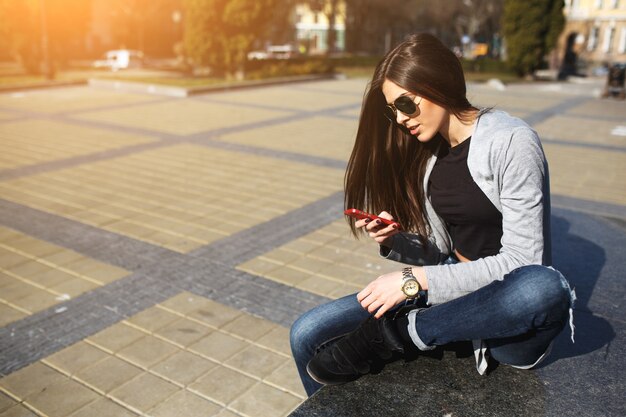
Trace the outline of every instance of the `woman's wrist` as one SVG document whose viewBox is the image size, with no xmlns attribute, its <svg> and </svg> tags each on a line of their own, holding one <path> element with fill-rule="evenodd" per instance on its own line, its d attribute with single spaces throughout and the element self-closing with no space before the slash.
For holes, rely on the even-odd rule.
<svg viewBox="0 0 626 417">
<path fill-rule="evenodd" d="M 412 268 L 412 272 L 413 274 L 416 278 L 422 290 L 428 290 L 428 281 L 424 268 L 420 267 L 413 266 Z"/>
</svg>

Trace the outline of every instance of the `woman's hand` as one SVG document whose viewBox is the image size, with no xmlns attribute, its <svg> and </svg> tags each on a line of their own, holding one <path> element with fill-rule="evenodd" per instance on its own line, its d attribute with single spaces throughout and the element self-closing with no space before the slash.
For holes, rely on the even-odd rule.
<svg viewBox="0 0 626 417">
<path fill-rule="evenodd" d="M 386 312 L 406 299 L 405 295 L 402 291 L 402 271 L 397 271 L 380 276 L 365 287 L 362 291 L 357 294 L 357 298 L 363 308 L 372 313 L 376 312 L 375 317 L 380 318 Z"/>
<path fill-rule="evenodd" d="M 391 237 L 399 232 L 397 225 L 387 225 L 379 220 L 373 221 L 369 219 L 355 221 L 355 227 L 360 228 L 365 227 L 368 235 L 381 245 L 388 247 L 391 247 Z M 388 212 L 384 211 L 377 215 L 379 217 L 390 220 L 396 220 Z"/>
</svg>

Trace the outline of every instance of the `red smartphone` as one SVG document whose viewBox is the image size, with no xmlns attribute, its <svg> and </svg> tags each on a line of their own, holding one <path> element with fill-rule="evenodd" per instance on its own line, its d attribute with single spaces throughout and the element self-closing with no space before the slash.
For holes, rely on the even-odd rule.
<svg viewBox="0 0 626 417">
<path fill-rule="evenodd" d="M 393 224 L 397 225 L 398 229 L 401 229 L 401 225 L 395 221 L 386 219 L 373 214 L 362 211 L 357 209 L 352 208 L 344 211 L 345 215 L 352 217 L 358 220 L 365 219 L 370 219 L 373 221 L 378 220 L 382 221 L 385 225 L 393 225 Z"/>
</svg>

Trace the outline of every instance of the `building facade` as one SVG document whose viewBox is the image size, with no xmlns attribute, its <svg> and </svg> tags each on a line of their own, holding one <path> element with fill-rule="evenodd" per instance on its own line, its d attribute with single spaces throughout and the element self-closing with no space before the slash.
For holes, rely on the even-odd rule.
<svg viewBox="0 0 626 417">
<path fill-rule="evenodd" d="M 567 22 L 560 43 L 560 48 L 563 54 L 570 48 L 577 54 L 580 60 L 589 64 L 597 64 L 621 62 L 626 64 L 626 0 L 566 0 L 564 10 Z"/>
<path fill-rule="evenodd" d="M 323 9 L 318 11 L 314 10 L 307 4 L 298 4 L 295 8 L 295 18 L 296 40 L 301 51 L 310 54 L 323 54 L 327 52 L 328 48 L 328 37 L 330 25 L 329 16 L 330 1 L 326 1 Z M 335 34 L 335 43 L 334 52 L 341 52 L 345 50 L 345 19 L 346 11 L 345 2 L 341 1 L 337 1 L 334 26 Z"/>
</svg>

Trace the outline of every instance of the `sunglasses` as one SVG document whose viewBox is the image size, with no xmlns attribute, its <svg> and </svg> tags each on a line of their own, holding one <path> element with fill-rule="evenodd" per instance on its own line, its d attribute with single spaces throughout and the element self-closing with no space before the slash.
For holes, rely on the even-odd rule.
<svg viewBox="0 0 626 417">
<path fill-rule="evenodd" d="M 391 122 L 395 123 L 397 120 L 397 110 L 406 115 L 410 116 L 416 113 L 418 109 L 420 102 L 421 104 L 422 96 L 416 104 L 415 99 L 417 96 L 412 97 L 405 95 L 399 97 L 391 104 L 387 104 L 384 110 L 384 114 Z"/>
</svg>

